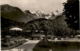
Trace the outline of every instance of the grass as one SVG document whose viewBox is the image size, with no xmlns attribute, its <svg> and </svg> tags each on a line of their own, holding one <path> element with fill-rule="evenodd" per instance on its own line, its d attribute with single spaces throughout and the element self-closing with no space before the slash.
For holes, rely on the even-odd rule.
<svg viewBox="0 0 80 51">
<path fill-rule="evenodd" d="M 47 45 L 46 43 L 45 45 L 44 41 L 40 41 L 33 49 L 33 51 L 50 51 L 48 50 L 52 49 L 52 51 L 80 51 L 80 42 L 72 42 L 64 41 L 54 42 L 56 41 L 52 42 L 48 41 Z"/>
<path fill-rule="evenodd" d="M 14 48 L 20 45 L 21 45 L 27 41 L 23 38 L 21 37 L 14 37 L 9 39 L 11 41 L 8 41 L 5 39 L 1 41 L 1 48 L 2 50 L 6 50 Z M 4 41 L 5 41 L 5 42 L 4 43 Z"/>
</svg>

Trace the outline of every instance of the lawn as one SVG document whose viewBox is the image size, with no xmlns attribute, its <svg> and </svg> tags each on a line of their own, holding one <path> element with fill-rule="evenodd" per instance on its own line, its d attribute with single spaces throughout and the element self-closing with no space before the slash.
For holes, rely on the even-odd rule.
<svg viewBox="0 0 80 51">
<path fill-rule="evenodd" d="M 21 45 L 27 41 L 22 37 L 13 37 L 11 38 L 7 39 L 9 40 L 5 39 L 1 40 L 1 48 L 2 50 L 6 50 L 14 48 L 20 45 Z"/>
<path fill-rule="evenodd" d="M 53 51 L 80 51 L 80 42 L 75 42 L 63 41 L 55 41 L 57 42 L 53 41 L 54 42 L 48 41 L 48 43 L 46 45 L 43 40 L 39 42 L 33 49 L 33 51 L 50 51 L 50 49 Z"/>
</svg>

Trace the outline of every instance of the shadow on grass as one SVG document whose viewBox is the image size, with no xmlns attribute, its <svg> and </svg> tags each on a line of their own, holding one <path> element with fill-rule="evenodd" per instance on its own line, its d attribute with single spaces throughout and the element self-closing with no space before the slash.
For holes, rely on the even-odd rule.
<svg viewBox="0 0 80 51">
<path fill-rule="evenodd" d="M 48 50 L 52 49 L 52 51 L 80 51 L 80 42 L 72 42 L 64 41 L 54 42 L 56 41 L 50 42 L 48 41 L 46 45 L 43 40 L 39 42 L 33 49 L 33 51 L 50 51 Z"/>
</svg>

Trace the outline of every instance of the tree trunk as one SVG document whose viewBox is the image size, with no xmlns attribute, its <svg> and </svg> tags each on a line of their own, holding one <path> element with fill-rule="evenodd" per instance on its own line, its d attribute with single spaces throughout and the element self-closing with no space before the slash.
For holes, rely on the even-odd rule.
<svg viewBox="0 0 80 51">
<path fill-rule="evenodd" d="M 47 34 L 45 34 L 44 43 L 46 45 L 48 45 L 48 41 Z"/>
</svg>

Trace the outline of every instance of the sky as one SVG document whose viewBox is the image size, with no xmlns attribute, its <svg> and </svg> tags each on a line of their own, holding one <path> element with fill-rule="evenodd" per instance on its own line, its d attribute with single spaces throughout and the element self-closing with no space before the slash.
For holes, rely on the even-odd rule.
<svg viewBox="0 0 80 51">
<path fill-rule="evenodd" d="M 66 0 L 0 0 L 0 5 L 5 4 L 9 4 L 13 6 L 19 7 L 20 9 L 24 11 L 25 10 L 30 10 L 31 12 L 40 11 L 45 13 L 49 13 L 52 12 L 56 13 L 56 10 L 58 10 L 60 14 L 63 10 L 63 8 L 64 8 L 62 3 L 66 2 Z"/>
</svg>

